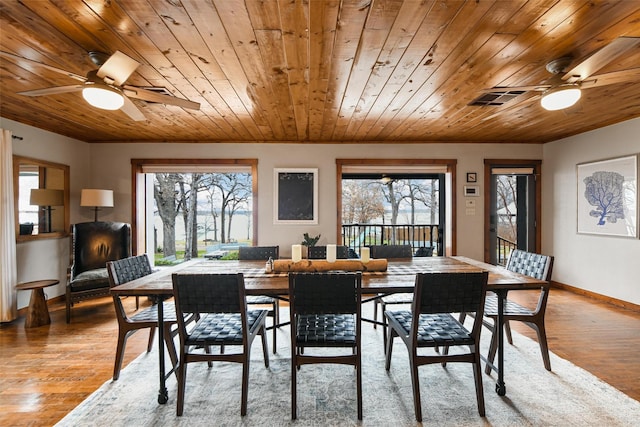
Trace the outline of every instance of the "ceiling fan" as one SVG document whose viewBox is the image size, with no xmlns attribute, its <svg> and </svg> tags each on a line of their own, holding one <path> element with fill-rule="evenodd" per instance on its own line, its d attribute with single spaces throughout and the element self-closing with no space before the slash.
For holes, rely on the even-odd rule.
<svg viewBox="0 0 640 427">
<path fill-rule="evenodd" d="M 551 79 L 549 84 L 532 85 L 528 86 L 496 87 L 483 90 L 483 95 L 472 101 L 470 105 L 501 105 L 518 96 L 531 91 L 542 92 L 526 99 L 530 102 L 540 99 L 542 107 L 548 110 L 560 110 L 574 105 L 580 99 L 582 90 L 611 84 L 636 82 L 640 80 L 640 68 L 634 68 L 597 75 L 593 74 L 624 53 L 640 45 L 640 37 L 618 37 L 567 72 L 566 70 L 571 63 L 573 57 L 562 57 L 548 63 L 545 68 L 556 77 Z"/>
<path fill-rule="evenodd" d="M 157 90 L 167 91 L 163 88 L 143 88 L 125 84 L 127 80 L 140 64 L 134 59 L 119 51 L 110 56 L 101 52 L 89 52 L 89 58 L 100 68 L 88 72 L 86 77 L 45 64 L 0 50 L 0 56 L 10 58 L 18 62 L 26 62 L 32 65 L 63 74 L 83 83 L 74 85 L 53 87 L 22 92 L 18 93 L 27 96 L 40 96 L 81 91 L 86 101 L 95 107 L 110 110 L 120 109 L 132 119 L 136 121 L 144 121 L 145 117 L 138 107 L 129 98 L 199 110 L 201 104 L 161 93 Z"/>
</svg>

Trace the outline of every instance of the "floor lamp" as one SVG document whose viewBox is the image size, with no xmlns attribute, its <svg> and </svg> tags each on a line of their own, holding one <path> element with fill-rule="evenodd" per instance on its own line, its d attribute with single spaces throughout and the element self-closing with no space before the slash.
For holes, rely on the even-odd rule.
<svg viewBox="0 0 640 427">
<path fill-rule="evenodd" d="M 30 193 L 30 204 L 39 206 L 44 210 L 45 216 L 44 221 L 39 221 L 40 223 L 44 223 L 44 230 L 38 232 L 47 233 L 52 232 L 52 206 L 62 206 L 64 203 L 64 190 L 48 189 L 32 189 Z"/>
<path fill-rule="evenodd" d="M 81 194 L 81 198 L 80 205 L 83 207 L 90 207 L 94 208 L 94 221 L 98 222 L 98 209 L 105 207 L 113 207 L 113 190 L 91 189 L 82 189 Z"/>
</svg>

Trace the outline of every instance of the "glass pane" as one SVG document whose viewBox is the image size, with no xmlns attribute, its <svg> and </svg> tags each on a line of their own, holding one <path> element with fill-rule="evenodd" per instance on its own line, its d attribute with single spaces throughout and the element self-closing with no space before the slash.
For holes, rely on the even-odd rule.
<svg viewBox="0 0 640 427">
<path fill-rule="evenodd" d="M 385 175 L 373 177 L 342 177 L 342 219 L 343 243 L 358 252 L 362 246 L 387 244 L 392 245 L 411 245 L 415 252 L 422 248 L 433 248 L 434 255 L 438 253 L 439 238 L 441 221 L 440 190 L 440 180 L 438 175 L 409 177 L 405 173 L 402 177 Z"/>
<path fill-rule="evenodd" d="M 153 218 L 149 218 L 153 225 L 156 264 L 167 264 L 204 256 L 222 257 L 238 251 L 240 245 L 253 245 L 252 238 L 253 234 L 252 177 L 250 173 L 171 173 L 152 173 L 153 179 L 153 197 Z"/>
<path fill-rule="evenodd" d="M 34 165 L 21 165 L 19 175 L 19 185 L 18 212 L 20 227 L 20 235 L 38 234 L 39 212 L 39 207 L 35 205 L 30 205 L 30 199 L 31 189 L 39 189 L 39 178 L 38 167 Z"/>
</svg>

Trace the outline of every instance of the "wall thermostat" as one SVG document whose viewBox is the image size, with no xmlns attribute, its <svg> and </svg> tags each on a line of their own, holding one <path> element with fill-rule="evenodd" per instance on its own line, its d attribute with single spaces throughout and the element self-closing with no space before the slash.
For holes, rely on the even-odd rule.
<svg viewBox="0 0 640 427">
<path fill-rule="evenodd" d="M 479 196 L 479 186 L 464 186 L 464 194 L 466 197 L 475 196 Z"/>
</svg>

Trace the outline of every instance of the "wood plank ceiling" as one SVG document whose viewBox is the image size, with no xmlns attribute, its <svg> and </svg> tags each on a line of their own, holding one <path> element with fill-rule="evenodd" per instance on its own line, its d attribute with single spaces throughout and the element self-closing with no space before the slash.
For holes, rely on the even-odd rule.
<svg viewBox="0 0 640 427">
<path fill-rule="evenodd" d="M 539 84 L 551 81 L 545 66 L 551 60 L 571 54 L 575 65 L 620 36 L 640 37 L 640 1 L 514 0 L 431 1 L 405 0 L 97 0 L 1 1 L 0 50 L 83 76 L 98 66 L 91 62 L 88 51 L 123 52 L 141 64 L 127 81 L 128 85 L 165 87 L 173 96 L 201 103 L 199 111 L 133 99 L 147 120 L 135 122 L 121 111 L 105 111 L 89 106 L 78 92 L 27 98 L 17 92 L 78 83 L 67 76 L 5 55 L 0 58 L 0 113 L 3 117 L 89 142 L 288 142 L 311 143 L 490 142 L 543 143 L 640 116 L 640 78 L 586 90 L 577 105 L 561 112 L 542 110 L 535 92 L 527 92 L 500 106 L 468 106 L 486 87 Z M 601 73 L 640 67 L 640 48 L 635 48 L 610 62 Z"/>
</svg>

